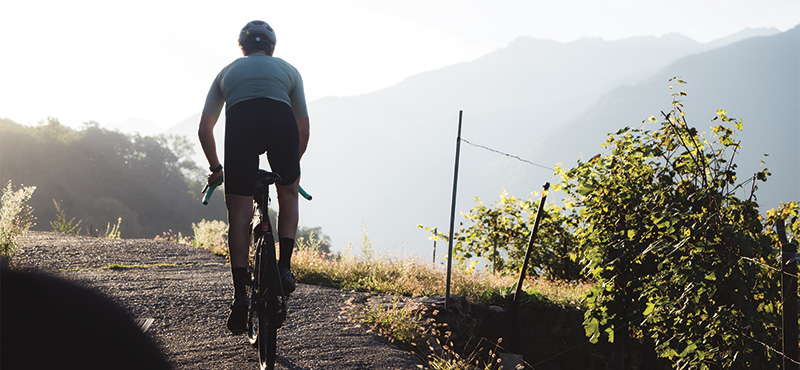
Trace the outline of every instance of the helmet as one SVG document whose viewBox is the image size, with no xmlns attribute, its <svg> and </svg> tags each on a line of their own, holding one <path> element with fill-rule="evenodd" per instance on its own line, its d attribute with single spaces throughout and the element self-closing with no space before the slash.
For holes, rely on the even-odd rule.
<svg viewBox="0 0 800 370">
<path fill-rule="evenodd" d="M 241 30 L 238 41 L 240 46 L 243 48 L 246 53 L 249 53 L 253 50 L 263 50 L 269 53 L 272 52 L 276 43 L 276 37 L 274 31 L 265 21 L 255 20 L 246 24 Z"/>
</svg>

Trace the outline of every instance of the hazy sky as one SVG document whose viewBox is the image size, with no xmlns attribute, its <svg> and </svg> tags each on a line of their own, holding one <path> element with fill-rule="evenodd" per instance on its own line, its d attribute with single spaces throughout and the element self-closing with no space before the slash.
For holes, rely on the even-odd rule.
<svg viewBox="0 0 800 370">
<path fill-rule="evenodd" d="M 222 67 L 241 54 L 236 43 L 239 29 L 251 19 L 263 19 L 275 28 L 278 41 L 275 55 L 295 65 L 303 73 L 308 99 L 364 93 L 391 86 L 416 73 L 474 59 L 504 46 L 521 35 L 567 42 L 583 37 L 611 39 L 678 32 L 703 42 L 726 36 L 747 27 L 774 27 L 784 31 L 800 23 L 800 0 L 677 0 L 669 1 L 613 0 L 514 1 L 428 0 L 383 1 L 379 0 L 205 1 L 140 0 L 135 2 L 75 0 L 42 1 L 28 0 L 0 4 L 0 46 L 2 65 L 0 73 L 0 116 L 31 125 L 51 115 L 72 126 L 91 120 L 107 125 L 136 117 L 166 128 L 200 111 L 210 82 Z"/>
</svg>

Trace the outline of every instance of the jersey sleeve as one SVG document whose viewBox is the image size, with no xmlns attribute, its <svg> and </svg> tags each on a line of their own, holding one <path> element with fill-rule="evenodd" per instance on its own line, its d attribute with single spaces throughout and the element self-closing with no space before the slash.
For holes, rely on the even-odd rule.
<svg viewBox="0 0 800 370">
<path fill-rule="evenodd" d="M 308 113 L 306 100 L 305 98 L 304 87 L 301 75 L 295 70 L 295 82 L 294 87 L 289 93 L 292 109 L 294 113 L 296 119 L 304 118 L 309 116 Z"/>
<path fill-rule="evenodd" d="M 219 75 L 214 81 L 211 86 L 208 93 L 203 110 L 203 113 L 208 114 L 218 119 L 225 102 L 224 97 L 219 82 Z"/>
</svg>

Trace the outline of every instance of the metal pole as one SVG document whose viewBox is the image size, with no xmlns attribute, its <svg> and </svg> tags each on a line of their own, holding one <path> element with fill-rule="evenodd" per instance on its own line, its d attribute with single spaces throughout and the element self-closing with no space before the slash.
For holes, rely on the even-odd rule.
<svg viewBox="0 0 800 370">
<path fill-rule="evenodd" d="M 547 181 L 544 185 L 544 189 L 537 213 L 532 231 L 530 237 L 525 259 L 522 268 L 514 297 L 514 302 L 518 302 L 522 292 L 522 288 L 532 251 L 541 217 L 543 213 L 543 209 L 550 184 Z"/>
<path fill-rule="evenodd" d="M 435 268 L 436 254 L 436 239 L 434 239 L 433 244 L 433 253 L 432 264 Z M 438 228 L 435 228 L 434 230 L 434 234 L 435 236 L 438 235 Z"/>
<path fill-rule="evenodd" d="M 797 257 L 797 246 L 789 243 L 786 237 L 785 227 L 785 223 L 783 219 L 778 219 L 776 223 L 776 228 L 782 247 L 782 255 L 781 282 L 783 305 L 782 321 L 783 329 L 783 370 L 796 370 L 800 369 L 798 362 L 800 359 L 800 351 L 798 348 L 798 295 L 797 264 L 794 259 Z"/>
<path fill-rule="evenodd" d="M 454 175 L 452 195 L 450 225 L 448 243 L 447 276 L 446 274 L 446 290 L 444 307 L 446 311 L 449 306 L 451 279 L 452 260 L 453 240 L 456 205 L 456 200 L 458 176 L 460 153 L 461 134 L 463 110 L 459 111 L 458 129 L 455 158 Z"/>
</svg>

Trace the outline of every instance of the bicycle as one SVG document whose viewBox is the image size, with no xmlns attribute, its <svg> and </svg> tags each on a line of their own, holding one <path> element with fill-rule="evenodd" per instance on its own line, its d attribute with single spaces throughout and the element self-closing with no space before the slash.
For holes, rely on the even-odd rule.
<svg viewBox="0 0 800 370">
<path fill-rule="evenodd" d="M 248 314 L 247 331 L 248 341 L 259 350 L 259 366 L 261 370 L 273 370 L 276 358 L 277 331 L 286 319 L 287 313 L 288 296 L 284 294 L 282 282 L 277 264 L 275 241 L 271 220 L 268 213 L 269 204 L 271 200 L 269 194 L 269 186 L 281 180 L 279 174 L 260 169 L 257 175 L 254 196 L 254 217 L 251 223 L 251 243 L 254 247 L 252 272 L 254 277 L 251 284 L 250 300 L 251 304 Z M 206 206 L 215 188 L 223 183 L 222 176 L 211 184 L 207 184 L 203 191 L 205 195 L 202 203 Z M 313 198 L 300 187 L 299 192 L 307 201 Z"/>
</svg>

